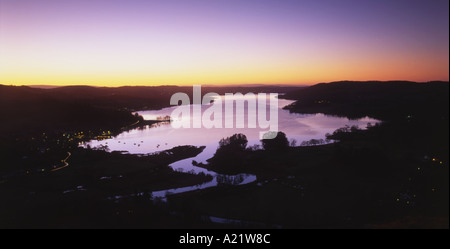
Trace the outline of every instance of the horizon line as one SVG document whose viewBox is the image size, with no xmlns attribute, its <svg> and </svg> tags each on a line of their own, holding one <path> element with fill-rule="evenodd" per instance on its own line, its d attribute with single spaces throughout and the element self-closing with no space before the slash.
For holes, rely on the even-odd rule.
<svg viewBox="0 0 450 249">
<path fill-rule="evenodd" d="M 195 85 L 200 85 L 204 87 L 268 87 L 272 86 L 283 87 L 306 87 L 315 85 L 320 84 L 325 84 L 339 82 L 399 82 L 425 83 L 436 82 L 440 82 L 449 83 L 449 80 L 436 80 L 422 81 L 400 80 L 363 80 L 365 81 L 357 80 L 338 80 L 336 81 L 323 82 L 311 83 L 290 83 L 286 84 L 280 83 L 256 83 L 244 84 L 240 83 L 222 84 L 216 84 L 212 83 L 206 84 L 164 84 L 134 85 L 130 84 L 126 85 L 117 85 L 110 86 L 106 85 L 82 84 L 69 84 L 67 85 L 61 84 L 62 85 L 56 84 L 4 84 L 0 83 L 0 85 L 7 86 L 11 86 L 22 87 L 24 86 L 32 88 L 38 88 L 47 89 L 65 87 L 71 87 L 75 86 L 82 87 L 107 88 L 135 87 L 170 87 L 168 86 L 177 87 L 191 87 Z"/>
</svg>

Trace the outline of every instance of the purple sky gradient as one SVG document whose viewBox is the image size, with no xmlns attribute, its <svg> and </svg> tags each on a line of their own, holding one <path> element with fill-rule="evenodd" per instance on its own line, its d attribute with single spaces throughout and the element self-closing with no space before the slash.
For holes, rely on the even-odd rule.
<svg viewBox="0 0 450 249">
<path fill-rule="evenodd" d="M 380 1 L 348 0 L 306 1 L 228 0 L 170 0 L 158 1 L 136 0 L 78 0 L 74 1 L 46 0 L 0 0 L 0 76 L 0 84 L 73 84 L 77 82 L 96 85 L 216 83 L 220 84 L 247 83 L 308 83 L 337 80 L 403 79 L 420 81 L 435 80 L 448 80 L 449 40 L 449 0 L 417 1 L 408 0 Z"/>
</svg>

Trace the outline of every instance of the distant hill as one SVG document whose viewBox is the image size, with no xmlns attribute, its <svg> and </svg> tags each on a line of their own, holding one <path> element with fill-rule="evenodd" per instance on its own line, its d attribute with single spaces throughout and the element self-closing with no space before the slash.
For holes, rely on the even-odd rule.
<svg viewBox="0 0 450 249">
<path fill-rule="evenodd" d="M 19 131 L 65 129 L 83 129 L 99 127 L 104 128 L 112 128 L 134 123 L 137 119 L 130 113 L 135 110 L 158 109 L 169 106 L 170 98 L 174 93 L 184 92 L 192 96 L 192 87 L 164 86 L 147 87 L 133 86 L 112 88 L 104 87 L 78 86 L 69 86 L 46 89 L 23 86 L 8 86 L 0 85 L 0 115 L 1 119 L 0 128 L 1 133 Z M 264 86 L 259 87 L 202 87 L 202 94 L 209 92 L 215 92 L 219 94 L 240 92 L 244 93 L 251 92 L 274 92 L 283 93 L 300 89 L 300 87 Z"/>
<path fill-rule="evenodd" d="M 32 88 L 47 89 L 51 89 L 61 87 L 61 86 L 45 85 L 30 85 L 28 86 Z"/>
<path fill-rule="evenodd" d="M 192 86 L 149 86 L 103 87 L 79 86 L 69 86 L 45 89 L 41 88 L 35 88 L 24 86 L 4 86 L 0 85 L 0 96 L 6 101 L 29 102 L 23 98 L 40 99 L 38 98 L 71 101 L 77 103 L 91 104 L 97 106 L 120 108 L 124 108 L 132 110 L 153 109 L 157 109 L 169 106 L 170 97 L 175 93 L 180 92 L 186 93 L 192 97 Z M 202 94 L 209 92 L 215 92 L 219 94 L 242 92 L 242 93 L 253 92 L 255 93 L 264 92 L 285 93 L 303 88 L 302 87 L 288 86 L 243 86 L 211 87 L 202 87 Z"/>
<path fill-rule="evenodd" d="M 0 135 L 8 135 L 12 133 L 28 134 L 32 133 L 48 131 L 53 131 L 61 129 L 65 130 L 92 129 L 113 129 L 118 127 L 136 122 L 137 118 L 127 111 L 100 105 L 94 105 L 92 101 L 88 101 L 75 97 L 69 93 L 59 93 L 52 90 L 40 89 L 25 87 L 0 86 Z"/>
<path fill-rule="evenodd" d="M 322 113 L 357 118 L 369 115 L 370 116 L 383 119 L 391 119 L 405 115 L 415 114 L 416 115 L 443 115 L 448 117 L 449 93 L 449 82 L 434 82 L 420 83 L 404 81 L 388 81 L 384 82 L 374 81 L 361 82 L 347 81 L 339 81 L 341 82 L 323 83 L 319 84 L 285 94 L 283 98 L 295 100 L 297 101 L 286 108 L 293 112 L 306 113 Z"/>
<path fill-rule="evenodd" d="M 131 86 L 114 88 L 83 86 L 70 86 L 47 89 L 18 86 L 8 86 L 0 85 L 0 115 L 1 119 L 0 128 L 2 133 L 16 131 L 32 130 L 73 129 L 98 127 L 105 128 L 121 126 L 135 122 L 137 118 L 130 113 L 135 110 L 158 109 L 169 106 L 170 97 L 177 92 L 184 92 L 191 96 L 193 87 L 183 86 L 159 86 L 151 87 Z M 296 102 L 286 108 L 293 112 L 306 113 L 322 113 L 357 118 L 367 116 L 383 119 L 392 119 L 407 115 L 438 115 L 448 117 L 449 91 L 449 82 L 435 82 L 421 83 L 401 81 L 377 82 L 359 82 L 343 81 L 341 82 L 323 83 L 308 87 L 282 86 L 252 86 L 202 87 L 202 94 L 209 92 L 223 93 L 272 92 L 285 93 L 284 98 L 296 100 Z"/>
</svg>

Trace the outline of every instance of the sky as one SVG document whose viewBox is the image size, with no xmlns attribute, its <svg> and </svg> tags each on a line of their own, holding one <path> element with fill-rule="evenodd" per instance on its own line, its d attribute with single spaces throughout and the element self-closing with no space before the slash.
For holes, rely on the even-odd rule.
<svg viewBox="0 0 450 249">
<path fill-rule="evenodd" d="M 108 86 L 138 85 L 247 84 L 309 84 L 342 80 L 407 80 L 416 81 L 449 80 L 449 0 L 339 0 L 159 0 L 0 0 L 0 84 L 11 85 L 85 85 Z"/>
</svg>

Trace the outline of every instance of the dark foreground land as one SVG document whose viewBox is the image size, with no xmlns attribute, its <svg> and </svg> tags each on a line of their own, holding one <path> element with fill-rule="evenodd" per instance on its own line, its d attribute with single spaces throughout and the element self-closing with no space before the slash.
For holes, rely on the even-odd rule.
<svg viewBox="0 0 450 249">
<path fill-rule="evenodd" d="M 0 209 L 0 227 L 5 228 L 83 228 L 162 227 L 179 226 L 180 222 L 165 208 L 164 202 L 156 200 L 151 202 L 151 192 L 155 191 L 193 185 L 212 180 L 211 176 L 176 172 L 166 166 L 175 161 L 195 156 L 204 149 L 186 146 L 171 149 L 157 154 L 138 157 L 119 153 L 108 153 L 104 151 L 95 151 L 83 149 L 74 149 L 68 161 L 70 165 L 57 171 L 31 172 L 15 176 L 3 181 L 0 185 L 0 195 L 3 200 Z M 118 197 L 122 199 L 119 204 Z"/>
<path fill-rule="evenodd" d="M 151 199 L 148 195 L 138 195 L 115 201 L 112 197 L 192 185 L 210 180 L 210 176 L 173 172 L 167 165 L 174 161 L 194 156 L 203 148 L 187 147 L 174 148 L 171 152 L 157 155 L 139 156 L 76 148 L 77 142 L 93 138 L 102 139 L 120 132 L 121 126 L 136 123 L 141 118 L 131 115 L 131 108 L 99 106 L 126 117 L 107 124 L 113 126 L 107 130 L 98 124 L 96 119 L 70 131 L 41 130 L 33 139 L 15 132 L 3 133 L 3 149 L 1 169 L 5 176 L 0 181 L 0 227 L 7 228 L 29 227 L 36 228 L 62 227 L 149 228 L 227 228 L 232 227 L 281 228 L 449 228 L 449 202 L 448 156 L 449 144 L 449 86 L 448 82 L 415 83 L 409 82 L 338 82 L 318 85 L 299 90 L 290 89 L 284 97 L 298 101 L 287 107 L 291 112 L 310 113 L 321 113 L 355 118 L 369 116 L 384 121 L 365 130 L 348 127 L 338 130 L 327 137 L 339 142 L 324 145 L 291 147 L 281 134 L 272 142 L 263 141 L 262 149 L 247 148 L 245 136 L 237 136 L 224 140 L 217 152 L 207 165 L 198 165 L 225 174 L 248 173 L 257 175 L 258 181 L 242 186 L 222 186 L 170 196 L 166 202 Z M 228 224 L 213 223 L 211 217 L 227 218 Z M 72 153 L 68 160 L 69 166 L 57 171 L 51 171 L 63 166 L 68 152 Z M 14 109 L 0 106 L 9 112 Z"/>
<path fill-rule="evenodd" d="M 291 228 L 448 228 L 449 192 L 448 154 L 449 148 L 448 104 L 449 83 L 434 83 L 420 84 L 408 82 L 338 82 L 328 84 L 321 84 L 287 94 L 283 97 L 299 100 L 286 108 L 293 112 L 308 113 L 322 113 L 357 118 L 369 116 L 384 120 L 381 124 L 369 127 L 366 131 L 348 127 L 337 130 L 326 138 L 340 141 L 332 144 L 302 147 L 289 147 L 288 142 L 283 140 L 264 146 L 265 150 L 244 149 L 245 142 L 235 142 L 236 146 L 232 146 L 228 140 L 207 165 L 198 165 L 223 173 L 250 173 L 258 175 L 258 183 L 239 187 L 225 187 L 173 196 L 173 202 L 182 205 L 194 205 L 199 212 L 215 216 L 264 222 L 269 225 L 280 225 Z"/>
</svg>

